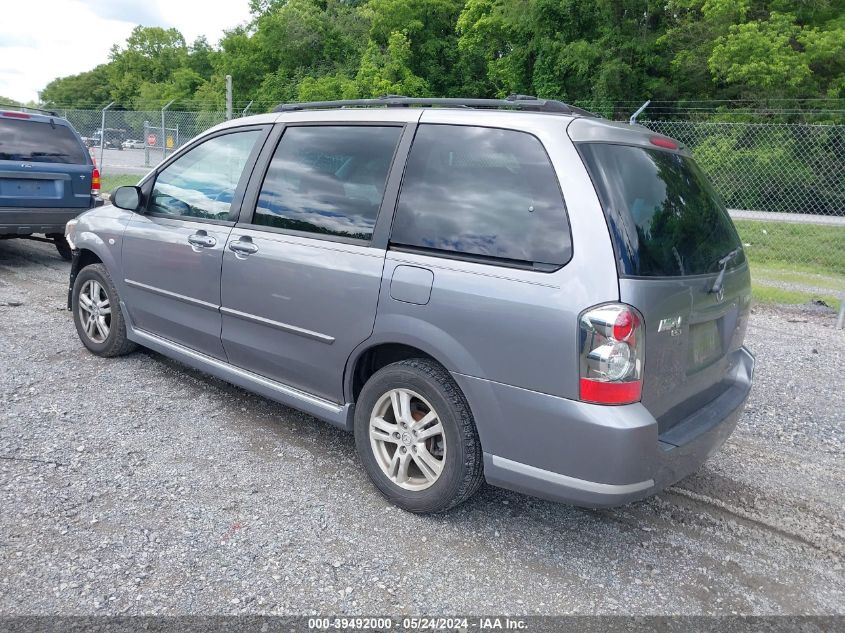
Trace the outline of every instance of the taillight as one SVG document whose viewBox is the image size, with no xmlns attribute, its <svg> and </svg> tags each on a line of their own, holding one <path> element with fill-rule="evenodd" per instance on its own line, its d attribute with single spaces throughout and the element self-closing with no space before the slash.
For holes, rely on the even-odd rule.
<svg viewBox="0 0 845 633">
<path fill-rule="evenodd" d="M 100 172 L 95 166 L 92 171 L 91 184 L 91 191 L 92 195 L 97 195 L 100 193 L 101 185 Z"/>
<path fill-rule="evenodd" d="M 3 111 L 5 112 L 0 112 L 3 116 L 11 118 L 27 119 L 31 118 L 29 114 L 23 112 L 11 111 Z"/>
<path fill-rule="evenodd" d="M 679 148 L 678 144 L 674 141 L 668 138 L 656 136 L 650 137 L 650 142 L 654 145 L 660 147 L 673 150 L 678 150 Z"/>
<path fill-rule="evenodd" d="M 623 304 L 607 304 L 585 311 L 580 318 L 580 400 L 603 404 L 626 404 L 639 401 L 641 397 L 644 343 L 644 334 L 641 317 L 635 309 Z"/>
</svg>

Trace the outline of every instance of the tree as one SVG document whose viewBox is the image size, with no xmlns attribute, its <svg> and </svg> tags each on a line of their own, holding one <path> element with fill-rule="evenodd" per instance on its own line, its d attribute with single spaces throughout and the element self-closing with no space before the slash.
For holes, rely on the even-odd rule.
<svg viewBox="0 0 845 633">
<path fill-rule="evenodd" d="M 79 108 L 94 109 L 103 107 L 109 103 L 111 90 L 109 81 L 110 73 L 107 65 L 103 64 L 93 70 L 53 80 L 43 89 L 41 97 L 42 101 L 49 106 L 71 106 Z"/>
<path fill-rule="evenodd" d="M 361 96 L 371 98 L 389 94 L 397 94 L 411 96 L 428 96 L 430 87 L 425 80 L 414 74 L 410 67 L 412 53 L 410 40 L 404 33 L 394 32 L 388 38 L 387 46 L 383 49 L 375 41 L 371 40 L 363 56 L 356 80 Z"/>
</svg>

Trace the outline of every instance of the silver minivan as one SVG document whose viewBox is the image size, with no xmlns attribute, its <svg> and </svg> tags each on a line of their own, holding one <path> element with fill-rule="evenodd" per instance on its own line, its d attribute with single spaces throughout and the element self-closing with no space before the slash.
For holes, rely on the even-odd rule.
<svg viewBox="0 0 845 633">
<path fill-rule="evenodd" d="M 645 497 L 694 472 L 732 433 L 751 389 L 754 358 L 743 346 L 750 305 L 750 275 L 738 235 L 722 203 L 683 145 L 641 127 L 610 122 L 563 103 L 523 97 L 495 100 L 387 98 L 372 100 L 283 105 L 274 113 L 229 121 L 203 133 L 134 186 L 115 190 L 111 204 L 85 213 L 67 226 L 73 253 L 68 303 L 82 344 L 101 357 L 122 355 L 141 345 L 352 432 L 361 461 L 376 487 L 393 503 L 412 512 L 442 512 L 469 498 L 483 482 L 585 507 L 614 506 Z"/>
</svg>

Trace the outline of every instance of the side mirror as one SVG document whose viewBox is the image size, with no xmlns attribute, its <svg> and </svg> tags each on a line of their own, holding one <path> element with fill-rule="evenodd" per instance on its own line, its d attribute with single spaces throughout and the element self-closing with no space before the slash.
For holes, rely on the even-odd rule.
<svg viewBox="0 0 845 633">
<path fill-rule="evenodd" d="M 138 211 L 141 204 L 141 191 L 139 187 L 135 186 L 121 186 L 114 190 L 111 195 L 111 203 L 115 206 L 122 209 L 132 211 Z"/>
</svg>

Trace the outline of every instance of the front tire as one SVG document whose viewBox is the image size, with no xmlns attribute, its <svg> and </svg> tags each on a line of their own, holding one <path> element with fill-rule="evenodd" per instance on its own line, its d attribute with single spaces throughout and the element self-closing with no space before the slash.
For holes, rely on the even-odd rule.
<svg viewBox="0 0 845 633">
<path fill-rule="evenodd" d="M 127 338 L 125 319 L 121 311 L 118 293 L 106 268 L 101 264 L 92 264 L 82 269 L 77 276 L 73 286 L 71 307 L 78 336 L 87 349 L 96 355 L 103 357 L 112 357 L 126 354 L 134 350 L 137 346 Z"/>
<path fill-rule="evenodd" d="M 416 358 L 393 363 L 376 372 L 365 384 L 356 404 L 354 427 L 356 447 L 365 469 L 378 490 L 392 503 L 410 512 L 421 513 L 444 512 L 467 500 L 477 491 L 483 481 L 482 452 L 471 410 L 463 394 L 448 372 L 442 366 L 428 359 Z"/>
</svg>

